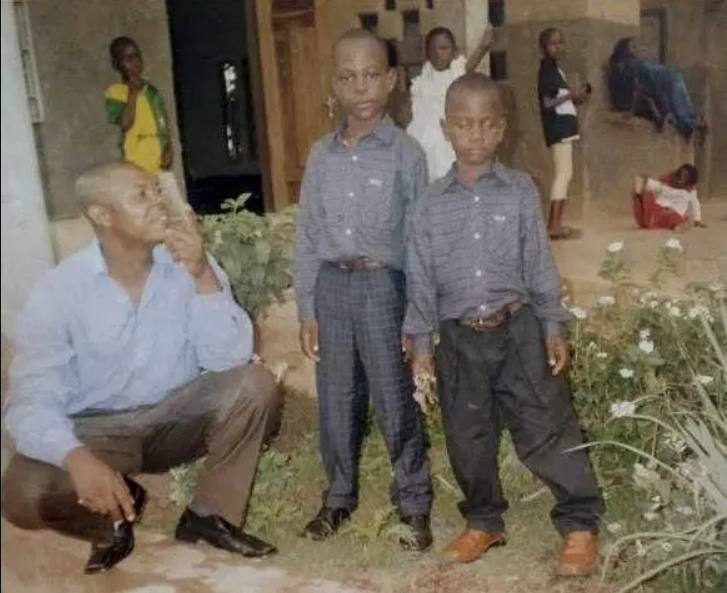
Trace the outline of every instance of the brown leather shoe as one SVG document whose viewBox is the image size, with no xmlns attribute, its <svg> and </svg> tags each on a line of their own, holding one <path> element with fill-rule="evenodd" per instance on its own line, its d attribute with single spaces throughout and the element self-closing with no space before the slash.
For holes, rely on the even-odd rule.
<svg viewBox="0 0 727 593">
<path fill-rule="evenodd" d="M 444 548 L 443 553 L 450 559 L 462 563 L 469 563 L 475 561 L 487 552 L 490 547 L 505 545 L 506 542 L 503 533 L 494 533 L 486 532 L 474 529 L 465 529 Z"/>
<path fill-rule="evenodd" d="M 584 576 L 590 573 L 597 563 L 599 558 L 598 551 L 598 544 L 597 535 L 590 531 L 574 531 L 565 535 L 564 539 L 564 543 L 556 573 L 561 576 Z"/>
</svg>

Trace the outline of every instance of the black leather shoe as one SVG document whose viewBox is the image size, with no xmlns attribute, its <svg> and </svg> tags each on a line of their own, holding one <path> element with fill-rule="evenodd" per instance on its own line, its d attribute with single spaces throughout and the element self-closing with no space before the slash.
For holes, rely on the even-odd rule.
<svg viewBox="0 0 727 593">
<path fill-rule="evenodd" d="M 350 511 L 344 508 L 331 508 L 322 506 L 315 518 L 307 524 L 301 536 L 307 537 L 317 541 L 325 539 L 335 534 L 343 523 L 350 519 L 351 515 Z"/>
<path fill-rule="evenodd" d="M 124 521 L 115 529 L 110 543 L 92 544 L 92 551 L 84 570 L 85 574 L 94 574 L 107 571 L 131 554 L 134 548 L 133 522 Z M 134 502 L 135 518 L 137 522 L 143 513 L 147 499 L 146 491 L 142 486 L 128 477 L 123 477 Z"/>
<path fill-rule="evenodd" d="M 130 478 L 124 476 L 124 480 L 129 490 L 134 502 L 135 518 L 135 523 L 138 522 L 143 514 L 147 500 L 147 494 L 145 489 L 139 484 Z"/>
<path fill-rule="evenodd" d="M 187 507 L 181 517 L 175 530 L 175 536 L 178 540 L 190 543 L 195 543 L 201 540 L 215 547 L 247 557 L 260 557 L 276 553 L 276 547 L 242 531 L 217 515 L 203 516 L 198 515 Z"/>
<path fill-rule="evenodd" d="M 409 534 L 403 535 L 399 538 L 400 547 L 407 551 L 414 551 L 419 552 L 424 551 L 430 547 L 433 542 L 433 538 L 430 525 L 430 520 L 429 515 L 423 514 L 407 515 L 401 517 L 401 523 L 408 527 Z"/>
</svg>

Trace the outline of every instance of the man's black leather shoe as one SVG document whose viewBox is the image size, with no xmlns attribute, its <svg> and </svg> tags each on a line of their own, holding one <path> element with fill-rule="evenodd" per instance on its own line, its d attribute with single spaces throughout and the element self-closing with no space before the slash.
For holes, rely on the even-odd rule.
<svg viewBox="0 0 727 593">
<path fill-rule="evenodd" d="M 314 540 L 322 540 L 334 535 L 345 521 L 349 520 L 351 516 L 351 512 L 344 508 L 331 508 L 322 506 L 315 518 L 308 523 L 305 528 L 302 536 L 310 538 Z"/>
<path fill-rule="evenodd" d="M 399 538 L 400 545 L 404 550 L 421 552 L 429 548 L 433 542 L 433 538 L 430 525 L 430 520 L 429 515 L 423 514 L 407 515 L 401 517 L 401 523 L 408 527 L 409 533 Z"/>
<path fill-rule="evenodd" d="M 85 568 L 85 574 L 94 574 L 107 571 L 131 554 L 134 548 L 133 522 L 124 521 L 115 528 L 111 543 L 93 544 L 91 554 Z M 127 477 L 123 477 L 134 502 L 135 518 L 137 522 L 143 513 L 147 498 L 146 490 L 139 484 Z"/>
<path fill-rule="evenodd" d="M 175 536 L 178 540 L 190 543 L 195 543 L 201 540 L 215 547 L 247 557 L 260 557 L 276 553 L 276 547 L 253 536 L 243 532 L 218 515 L 200 516 L 187 508 L 181 516 L 175 531 Z"/>
</svg>

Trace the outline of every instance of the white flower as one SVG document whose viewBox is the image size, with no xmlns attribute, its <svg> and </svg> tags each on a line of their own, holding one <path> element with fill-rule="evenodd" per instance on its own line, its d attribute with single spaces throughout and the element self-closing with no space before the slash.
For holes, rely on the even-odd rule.
<svg viewBox="0 0 727 593">
<path fill-rule="evenodd" d="M 605 307 L 610 306 L 615 304 L 615 299 L 613 296 L 609 295 L 605 295 L 598 298 L 598 304 Z"/>
<path fill-rule="evenodd" d="M 621 251 L 624 247 L 624 242 L 622 241 L 612 242 L 608 247 L 607 250 L 610 253 L 617 253 Z"/>
<path fill-rule="evenodd" d="M 688 314 L 689 319 L 694 319 L 698 317 L 705 318 L 710 318 L 710 313 L 709 309 L 705 306 L 700 304 L 689 309 Z"/>
<path fill-rule="evenodd" d="M 638 343 L 638 348 L 643 352 L 647 354 L 653 353 L 654 349 L 654 343 L 647 339 L 643 339 Z"/>
<path fill-rule="evenodd" d="M 649 471 L 642 463 L 636 462 L 633 466 L 635 476 L 645 478 L 651 475 Z"/>
<path fill-rule="evenodd" d="M 622 401 L 611 404 L 610 411 L 613 417 L 616 418 L 632 416 L 636 410 L 636 406 L 634 402 Z"/>
<path fill-rule="evenodd" d="M 621 524 L 619 522 L 616 522 L 608 524 L 606 528 L 609 533 L 614 534 L 621 532 L 622 528 Z"/>
<path fill-rule="evenodd" d="M 632 378 L 634 374 L 634 370 L 624 367 L 622 367 L 619 371 L 619 375 L 624 379 L 628 379 Z"/>
<path fill-rule="evenodd" d="M 636 540 L 636 546 L 637 556 L 642 557 L 646 556 L 647 552 L 647 550 L 640 540 Z"/>
<path fill-rule="evenodd" d="M 672 317 L 676 317 L 678 318 L 682 316 L 682 313 L 679 307 L 672 305 L 671 304 L 668 308 L 668 312 Z"/>
<path fill-rule="evenodd" d="M 671 238 L 665 243 L 664 247 L 668 249 L 672 249 L 679 252 L 683 252 L 683 247 L 679 239 L 675 238 Z"/>
<path fill-rule="evenodd" d="M 639 300 L 642 304 L 647 302 L 648 301 L 652 300 L 658 296 L 657 294 L 651 291 L 647 291 L 641 295 Z"/>
<path fill-rule="evenodd" d="M 659 516 L 657 512 L 651 511 L 646 511 L 642 516 L 646 521 L 651 522 L 657 520 Z"/>
<path fill-rule="evenodd" d="M 693 515 L 694 511 L 692 507 L 688 505 L 679 505 L 675 507 L 676 511 L 681 514 L 688 517 Z"/>
<path fill-rule="evenodd" d="M 595 354 L 595 357 L 602 360 L 607 358 L 608 356 L 609 355 L 605 352 L 601 351 Z"/>
<path fill-rule="evenodd" d="M 647 340 L 651 337 L 651 333 L 650 329 L 641 329 L 639 333 L 639 338 L 642 340 Z"/>
<path fill-rule="evenodd" d="M 587 318 L 587 314 L 586 310 L 580 307 L 576 306 L 571 308 L 570 307 L 570 311 L 578 320 L 583 320 Z"/>
<path fill-rule="evenodd" d="M 214 236 L 213 245 L 216 247 L 220 246 L 223 242 L 222 238 L 222 234 L 220 230 L 216 230 Z"/>
<path fill-rule="evenodd" d="M 685 441 L 677 434 L 672 431 L 664 436 L 664 443 L 679 455 L 683 454 L 687 449 L 687 445 Z"/>
<path fill-rule="evenodd" d="M 662 541 L 660 545 L 661 545 L 662 550 L 668 553 L 670 553 L 673 549 L 673 547 L 671 543 L 667 541 Z"/>
<path fill-rule="evenodd" d="M 653 300 L 648 303 L 649 308 L 653 309 L 657 307 L 658 307 L 659 303 L 657 300 Z"/>
<path fill-rule="evenodd" d="M 695 375 L 695 380 L 702 385 L 706 386 L 712 384 L 714 380 L 714 378 L 710 376 L 706 375 Z"/>
</svg>

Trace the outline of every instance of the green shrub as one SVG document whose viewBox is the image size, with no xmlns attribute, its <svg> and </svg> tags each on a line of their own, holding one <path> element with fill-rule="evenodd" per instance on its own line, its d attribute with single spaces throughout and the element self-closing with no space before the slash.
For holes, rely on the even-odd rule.
<svg viewBox="0 0 727 593">
<path fill-rule="evenodd" d="M 246 210 L 245 205 L 251 194 L 244 194 L 237 199 L 226 201 L 222 207 L 226 212 L 220 215 L 209 215 L 200 217 L 200 229 L 210 250 L 227 274 L 236 300 L 254 318 L 265 313 L 266 308 L 272 303 L 281 301 L 292 284 L 293 238 L 296 207 L 290 206 L 281 211 L 261 216 Z"/>
</svg>

